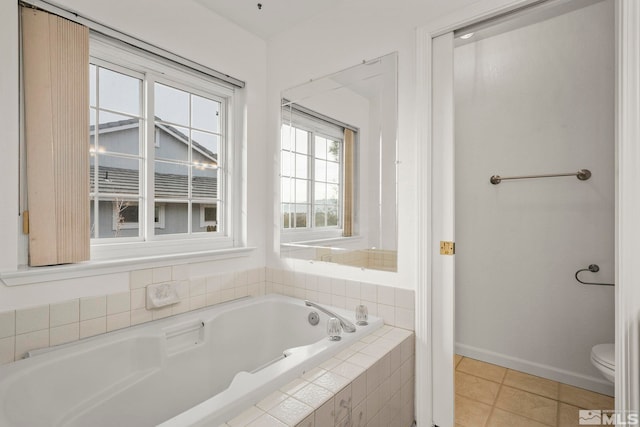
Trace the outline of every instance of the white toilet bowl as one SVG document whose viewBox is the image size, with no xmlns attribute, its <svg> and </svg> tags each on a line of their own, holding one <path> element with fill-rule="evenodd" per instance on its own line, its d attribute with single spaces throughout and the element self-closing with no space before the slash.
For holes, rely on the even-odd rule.
<svg viewBox="0 0 640 427">
<path fill-rule="evenodd" d="M 604 377 L 612 383 L 615 381 L 615 359 L 614 344 L 598 344 L 593 347 L 591 353 L 591 362 L 601 373 Z"/>
</svg>

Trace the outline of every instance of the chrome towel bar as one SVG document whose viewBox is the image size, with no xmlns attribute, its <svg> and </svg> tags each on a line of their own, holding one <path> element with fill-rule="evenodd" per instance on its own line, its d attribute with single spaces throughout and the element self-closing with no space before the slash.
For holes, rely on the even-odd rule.
<svg viewBox="0 0 640 427">
<path fill-rule="evenodd" d="M 496 175 L 491 176 L 490 180 L 491 184 L 498 185 L 501 181 L 506 180 L 527 179 L 536 178 L 559 177 L 566 176 L 576 176 L 581 181 L 587 180 L 592 176 L 591 172 L 587 169 L 582 169 L 577 172 L 569 173 L 547 174 L 531 175 L 523 176 L 507 177 L 503 177 Z"/>
<path fill-rule="evenodd" d="M 578 270 L 575 274 L 575 277 L 577 281 L 583 284 L 588 285 L 592 285 L 611 286 L 615 286 L 615 284 L 603 283 L 585 282 L 581 280 L 578 276 L 580 272 L 585 271 L 589 271 L 593 273 L 598 272 L 599 270 L 599 266 L 595 264 L 591 264 L 587 268 Z"/>
</svg>

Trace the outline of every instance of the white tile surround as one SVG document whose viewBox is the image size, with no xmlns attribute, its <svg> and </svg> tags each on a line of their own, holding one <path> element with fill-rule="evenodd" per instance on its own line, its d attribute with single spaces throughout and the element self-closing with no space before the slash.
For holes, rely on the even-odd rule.
<svg viewBox="0 0 640 427">
<path fill-rule="evenodd" d="M 273 393 L 228 422 L 222 427 L 326 427 L 333 426 L 348 427 L 381 426 L 410 427 L 414 419 L 414 335 L 410 331 L 386 325 L 339 354 Z"/>
<path fill-rule="evenodd" d="M 320 276 L 297 273 L 292 271 L 267 268 L 260 268 L 200 277 L 189 277 L 188 264 L 132 271 L 130 275 L 130 291 L 94 297 L 75 299 L 53 304 L 8 311 L 0 312 L 0 365 L 18 360 L 31 350 L 62 344 L 165 317 L 247 296 L 258 296 L 267 293 L 277 293 L 344 308 L 354 308 L 359 304 L 366 304 L 370 314 L 382 317 L 387 325 L 414 330 L 414 291 Z M 179 303 L 165 308 L 150 310 L 145 309 L 146 285 L 169 281 L 178 281 Z"/>
</svg>

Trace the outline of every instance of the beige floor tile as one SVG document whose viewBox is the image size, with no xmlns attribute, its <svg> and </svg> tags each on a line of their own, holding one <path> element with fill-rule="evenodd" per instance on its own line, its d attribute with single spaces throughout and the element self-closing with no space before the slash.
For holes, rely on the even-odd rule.
<svg viewBox="0 0 640 427">
<path fill-rule="evenodd" d="M 499 366 L 464 357 L 457 366 L 457 370 L 496 382 L 501 383 L 505 375 L 507 369 Z"/>
<path fill-rule="evenodd" d="M 459 363 L 463 358 L 463 357 L 457 354 L 455 354 L 454 357 L 454 368 L 457 368 L 457 366 Z"/>
<path fill-rule="evenodd" d="M 502 386 L 495 404 L 496 407 L 540 422 L 549 425 L 555 426 L 557 421 L 558 402 L 544 397 L 506 386 Z"/>
<path fill-rule="evenodd" d="M 458 394 L 455 399 L 455 420 L 456 426 L 465 427 L 480 427 L 485 425 L 491 411 L 491 406 L 472 400 Z"/>
<path fill-rule="evenodd" d="M 508 369 L 503 384 L 526 391 L 556 400 L 558 399 L 558 390 L 559 384 L 558 382 L 516 371 Z"/>
<path fill-rule="evenodd" d="M 559 391 L 559 401 L 566 403 L 585 409 L 614 409 L 614 399 L 611 397 L 564 384 L 560 384 Z"/>
<path fill-rule="evenodd" d="M 501 385 L 494 382 L 458 371 L 455 374 L 455 390 L 457 394 L 483 403 L 491 405 L 494 403 Z"/>
<path fill-rule="evenodd" d="M 533 420 L 502 410 L 495 407 L 486 426 L 489 427 L 549 427 L 546 425 Z"/>
<path fill-rule="evenodd" d="M 578 411 L 581 410 L 577 407 L 573 406 L 560 402 L 559 413 L 558 427 L 579 427 Z"/>
</svg>

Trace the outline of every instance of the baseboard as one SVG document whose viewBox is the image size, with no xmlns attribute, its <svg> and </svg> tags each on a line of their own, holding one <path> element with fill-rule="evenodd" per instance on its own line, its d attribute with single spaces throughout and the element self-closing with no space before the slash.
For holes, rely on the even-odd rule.
<svg viewBox="0 0 640 427">
<path fill-rule="evenodd" d="M 514 357 L 494 352 L 484 349 L 456 343 L 456 353 L 460 355 L 505 367 L 577 387 L 612 396 L 614 395 L 614 386 L 603 378 L 598 378 L 556 368 L 551 366 L 545 365 Z"/>
</svg>

